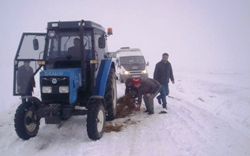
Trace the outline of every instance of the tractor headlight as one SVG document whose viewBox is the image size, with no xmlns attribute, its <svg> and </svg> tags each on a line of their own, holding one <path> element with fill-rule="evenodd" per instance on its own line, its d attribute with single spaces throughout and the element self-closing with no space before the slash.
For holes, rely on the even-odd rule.
<svg viewBox="0 0 250 156">
<path fill-rule="evenodd" d="M 145 73 L 143 74 L 147 73 L 147 70 L 143 70 L 142 73 Z"/>
<path fill-rule="evenodd" d="M 69 87 L 67 86 L 60 86 L 59 89 L 59 93 L 68 93 L 69 91 Z"/>
<path fill-rule="evenodd" d="M 43 86 L 42 89 L 42 93 L 52 93 L 52 87 L 50 86 Z"/>
</svg>

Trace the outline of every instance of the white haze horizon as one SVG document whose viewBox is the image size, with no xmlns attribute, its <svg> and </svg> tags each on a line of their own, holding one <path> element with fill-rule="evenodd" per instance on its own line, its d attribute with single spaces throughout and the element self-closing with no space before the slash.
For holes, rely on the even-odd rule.
<svg viewBox="0 0 250 156">
<path fill-rule="evenodd" d="M 59 0 L 50 1 L 46 0 L 41 2 L 28 0 L 20 1 L 0 1 L 0 12 L 5 23 L 1 25 L 0 33 L 1 32 L 0 40 L 2 44 L 2 48 L 0 66 L 12 68 L 15 54 L 18 47 L 21 36 L 23 32 L 46 32 L 47 22 L 56 21 L 65 21 L 90 20 L 99 23 L 106 29 L 110 26 L 113 30 L 113 35 L 108 38 L 108 46 L 109 51 L 115 51 L 123 47 L 140 48 L 152 67 L 161 59 L 161 54 L 165 52 L 169 53 L 171 62 L 175 68 L 180 69 L 190 68 L 230 70 L 250 71 L 249 61 L 250 59 L 250 21 L 249 17 L 250 13 L 250 1 L 232 1 L 224 0 L 218 1 L 214 0 L 208 1 L 166 0 L 147 1 L 139 0 L 135 2 L 131 0 L 124 0 L 118 1 L 112 0 L 105 2 L 87 0 L 81 1 L 79 0 L 62 2 Z M 42 8 L 46 13 L 40 11 Z"/>
</svg>

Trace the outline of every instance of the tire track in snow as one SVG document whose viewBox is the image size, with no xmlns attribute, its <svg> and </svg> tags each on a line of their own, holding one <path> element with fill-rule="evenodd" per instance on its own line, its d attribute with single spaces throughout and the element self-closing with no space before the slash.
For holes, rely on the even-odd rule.
<svg viewBox="0 0 250 156">
<path fill-rule="evenodd" d="M 181 99 L 177 100 L 174 99 L 170 101 L 173 103 L 170 108 L 171 110 L 170 115 L 174 123 L 178 123 L 178 127 L 177 125 L 171 127 L 177 129 L 177 132 L 181 132 L 181 134 L 176 134 L 175 131 L 172 131 L 172 135 L 177 142 L 184 147 L 178 147 L 182 153 L 180 154 L 185 154 L 190 153 L 188 154 L 196 155 L 196 153 L 202 153 L 205 155 L 219 155 L 217 154 L 226 155 L 224 154 L 233 155 L 237 155 L 237 153 L 241 153 L 242 147 L 249 155 L 249 150 L 246 146 L 246 142 L 250 143 L 246 136 L 242 136 L 239 132 L 232 127 L 230 127 L 228 123 L 210 114 L 202 109 L 195 106 L 190 103 L 185 101 Z M 220 149 L 228 149 L 227 151 L 223 151 Z M 245 140 L 242 142 L 236 141 L 238 140 Z"/>
</svg>

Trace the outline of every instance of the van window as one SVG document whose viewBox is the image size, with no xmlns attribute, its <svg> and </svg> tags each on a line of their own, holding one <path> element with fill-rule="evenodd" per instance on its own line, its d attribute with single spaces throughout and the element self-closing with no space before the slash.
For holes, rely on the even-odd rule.
<svg viewBox="0 0 250 156">
<path fill-rule="evenodd" d="M 145 64 L 145 61 L 143 56 L 128 56 L 124 57 L 120 57 L 120 63 L 121 65 L 130 64 Z"/>
</svg>

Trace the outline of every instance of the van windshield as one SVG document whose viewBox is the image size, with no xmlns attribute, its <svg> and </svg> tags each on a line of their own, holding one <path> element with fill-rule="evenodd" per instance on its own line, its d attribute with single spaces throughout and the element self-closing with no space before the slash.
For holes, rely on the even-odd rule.
<svg viewBox="0 0 250 156">
<path fill-rule="evenodd" d="M 121 65 L 130 64 L 145 64 L 145 61 L 143 56 L 128 56 L 124 57 L 120 57 L 120 63 Z"/>
</svg>

